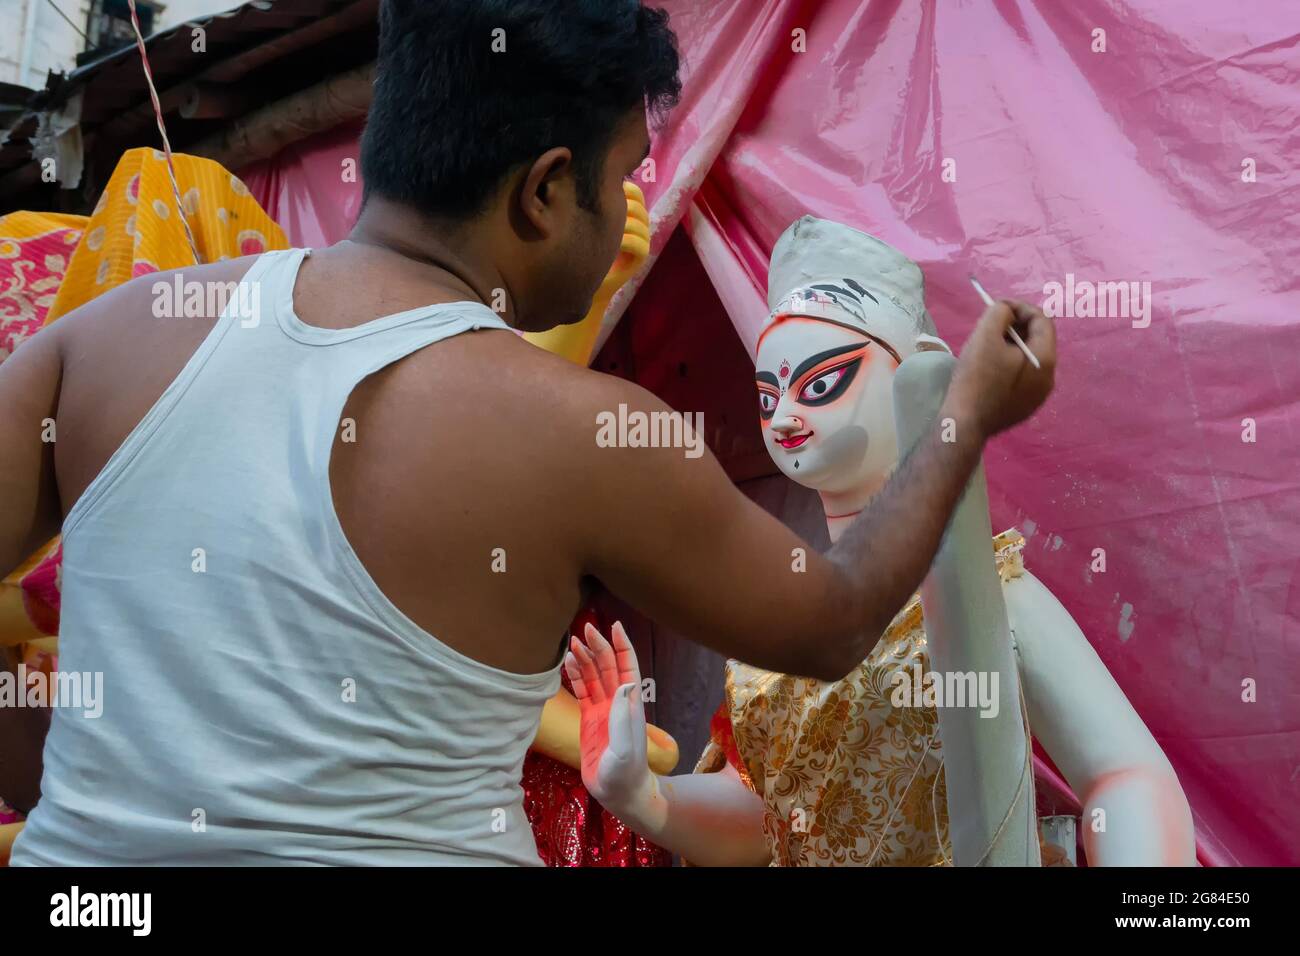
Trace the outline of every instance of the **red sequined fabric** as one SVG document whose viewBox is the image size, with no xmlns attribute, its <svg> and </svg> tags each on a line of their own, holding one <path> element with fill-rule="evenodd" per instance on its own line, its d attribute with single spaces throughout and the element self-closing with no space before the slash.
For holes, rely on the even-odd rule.
<svg viewBox="0 0 1300 956">
<path fill-rule="evenodd" d="M 648 867 L 671 866 L 672 858 L 668 851 L 638 836 L 597 802 L 583 785 L 579 771 L 535 751 L 529 751 L 524 762 L 522 781 L 525 811 L 534 831 L 538 852 L 544 864 L 553 867 Z"/>
<path fill-rule="evenodd" d="M 20 582 L 25 610 L 33 626 L 43 634 L 54 636 L 58 635 L 61 599 L 62 545 L 61 542 L 55 551 L 42 560 L 36 567 L 22 578 Z"/>
<path fill-rule="evenodd" d="M 0 799 L 0 825 L 11 824 L 21 822 L 25 819 L 24 815 L 6 805 L 2 799 Z"/>
<path fill-rule="evenodd" d="M 590 794 L 582 783 L 580 771 L 531 749 L 525 757 L 521 784 L 524 791 L 524 809 L 533 829 L 539 855 L 547 867 L 652 867 L 672 865 L 672 856 L 668 851 L 638 836 L 617 818 L 604 809 Z M 582 634 L 585 623 L 591 623 L 608 635 L 609 621 L 603 621 L 593 605 L 587 604 L 571 623 L 570 634 Z M 572 691 L 568 675 L 561 670 L 563 688 Z"/>
</svg>

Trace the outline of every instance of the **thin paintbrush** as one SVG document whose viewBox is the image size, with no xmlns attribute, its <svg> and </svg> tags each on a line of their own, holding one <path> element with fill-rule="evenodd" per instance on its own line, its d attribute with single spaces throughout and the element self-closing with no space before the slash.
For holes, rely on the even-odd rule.
<svg viewBox="0 0 1300 956">
<path fill-rule="evenodd" d="M 1008 327 L 1007 331 L 1014 342 L 1022 351 L 1033 366 L 1037 369 L 1042 369 L 1039 361 L 1021 338 L 1013 327 Z M 992 306 L 996 304 L 976 278 L 972 275 L 968 277 L 975 289 L 987 306 Z"/>
</svg>

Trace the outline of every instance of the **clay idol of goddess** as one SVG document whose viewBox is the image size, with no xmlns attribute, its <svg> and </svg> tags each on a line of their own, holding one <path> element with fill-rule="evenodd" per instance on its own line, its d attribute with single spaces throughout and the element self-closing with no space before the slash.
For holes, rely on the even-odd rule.
<svg viewBox="0 0 1300 956">
<path fill-rule="evenodd" d="M 711 739 L 693 775 L 657 776 L 647 767 L 645 726 L 636 657 L 620 625 L 606 639 L 590 627 L 565 661 L 584 712 L 582 732 L 584 782 L 603 804 L 638 832 L 698 865 L 933 865 L 951 861 L 941 740 L 933 696 L 899 692 L 911 676 L 930 671 L 930 656 L 919 596 L 902 609 L 866 659 L 841 681 L 829 682 L 761 670 L 733 660 L 727 664 L 725 698 L 711 726 Z M 887 480 L 899 459 L 892 385 L 899 364 L 917 350 L 943 348 L 925 306 L 922 274 L 916 264 L 882 241 L 841 225 L 804 217 L 784 232 L 774 251 L 769 283 L 770 317 L 757 347 L 755 376 L 759 417 L 767 448 L 785 476 L 819 492 L 833 542 Z M 1090 865 L 1193 865 L 1194 839 L 1190 809 L 1171 765 L 1068 611 L 1022 564 L 1023 537 L 1011 530 L 995 537 L 978 561 L 993 555 L 1002 585 L 1029 725 L 1082 803 L 1085 850 Z"/>
</svg>

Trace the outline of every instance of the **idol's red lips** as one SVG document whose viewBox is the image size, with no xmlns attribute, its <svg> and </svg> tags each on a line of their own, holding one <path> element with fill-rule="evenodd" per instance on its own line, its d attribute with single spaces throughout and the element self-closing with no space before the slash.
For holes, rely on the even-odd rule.
<svg viewBox="0 0 1300 956">
<path fill-rule="evenodd" d="M 786 438 L 781 438 L 776 440 L 778 444 L 787 449 L 797 448 L 803 444 L 812 436 L 813 432 L 808 432 L 802 434 L 790 436 Z"/>
</svg>

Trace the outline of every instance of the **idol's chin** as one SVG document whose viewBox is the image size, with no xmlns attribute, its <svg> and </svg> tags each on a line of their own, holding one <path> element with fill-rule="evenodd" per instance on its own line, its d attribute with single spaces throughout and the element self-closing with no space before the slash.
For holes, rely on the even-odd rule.
<svg viewBox="0 0 1300 956">
<path fill-rule="evenodd" d="M 859 469 L 846 468 L 844 462 L 836 460 L 827 461 L 823 456 L 791 455 L 783 458 L 773 457 L 780 471 L 794 482 L 819 493 L 834 494 L 844 494 L 853 492 L 869 482 L 868 476 L 861 474 Z M 790 455 L 783 449 L 777 449 L 783 456 Z"/>
<path fill-rule="evenodd" d="M 816 491 L 820 491 L 821 480 L 826 477 L 818 473 L 816 458 L 811 459 L 806 455 L 793 455 L 784 449 L 777 448 L 778 453 L 783 457 L 776 459 L 776 463 L 780 471 L 787 477 L 796 483 Z"/>
</svg>

